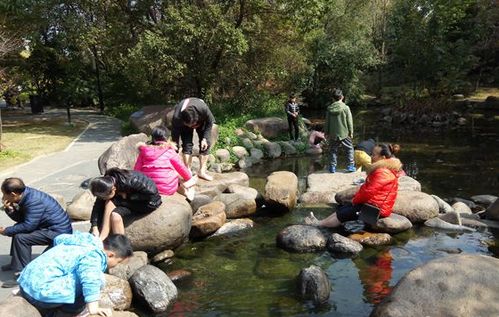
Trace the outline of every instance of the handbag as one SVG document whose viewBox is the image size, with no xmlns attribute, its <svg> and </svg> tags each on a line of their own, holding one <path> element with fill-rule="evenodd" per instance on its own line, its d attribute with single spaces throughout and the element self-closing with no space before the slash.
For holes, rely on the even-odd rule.
<svg viewBox="0 0 499 317">
<path fill-rule="evenodd" d="M 359 213 L 359 220 L 360 220 L 367 224 L 371 226 L 375 225 L 379 219 L 380 213 L 380 208 L 371 204 L 365 203 L 364 203 L 360 209 Z M 387 201 L 386 200 L 388 196 L 391 192 L 392 191 L 395 184 L 393 184 L 391 189 L 390 190 L 387 194 L 383 203 Z"/>
</svg>

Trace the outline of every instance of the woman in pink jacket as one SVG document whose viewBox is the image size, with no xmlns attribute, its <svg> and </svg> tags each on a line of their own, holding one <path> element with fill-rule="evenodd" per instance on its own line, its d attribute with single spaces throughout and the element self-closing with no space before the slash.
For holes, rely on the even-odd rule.
<svg viewBox="0 0 499 317">
<path fill-rule="evenodd" d="M 156 184 L 161 195 L 173 195 L 177 190 L 181 194 L 186 196 L 191 201 L 194 197 L 194 186 L 196 182 L 196 177 L 193 177 L 189 169 L 184 164 L 176 151 L 175 143 L 167 141 L 166 130 L 160 126 L 153 129 L 151 134 L 152 140 L 150 144 L 138 143 L 139 154 L 133 170 L 139 171 L 151 178 Z M 180 181 L 180 188 L 179 185 L 179 174 L 184 181 Z"/>
</svg>

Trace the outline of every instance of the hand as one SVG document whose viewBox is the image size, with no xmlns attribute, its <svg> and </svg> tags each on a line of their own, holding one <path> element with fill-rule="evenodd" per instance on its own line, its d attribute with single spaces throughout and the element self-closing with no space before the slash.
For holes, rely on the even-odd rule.
<svg viewBox="0 0 499 317">
<path fill-rule="evenodd" d="M 353 134 L 350 134 L 349 137 L 352 141 L 353 139 Z"/>
<path fill-rule="evenodd" d="M 10 202 L 6 200 L 3 200 L 3 204 L 4 208 L 7 213 L 11 213 L 15 211 L 13 204 Z"/>
<path fill-rule="evenodd" d="M 95 227 L 92 227 L 91 231 L 92 235 L 96 236 L 94 237 L 99 237 L 100 233 L 97 226 L 93 226 Z"/>
<path fill-rule="evenodd" d="M 201 150 L 204 151 L 208 148 L 208 144 L 206 139 L 202 139 L 201 144 Z"/>
<path fill-rule="evenodd" d="M 99 303 L 100 302 L 97 301 L 93 302 L 87 303 L 87 308 L 90 315 L 96 315 L 108 317 L 108 316 L 112 316 L 112 309 L 99 307 Z"/>
<path fill-rule="evenodd" d="M 4 227 L 0 227 L 0 234 L 4 235 L 5 228 Z"/>
</svg>

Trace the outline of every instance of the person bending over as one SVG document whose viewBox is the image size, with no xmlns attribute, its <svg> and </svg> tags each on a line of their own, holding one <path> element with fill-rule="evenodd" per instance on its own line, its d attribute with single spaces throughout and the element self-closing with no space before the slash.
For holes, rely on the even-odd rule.
<svg viewBox="0 0 499 317">
<path fill-rule="evenodd" d="M 368 175 L 365 182 L 359 189 L 353 198 L 352 203 L 340 207 L 337 212 L 322 220 L 318 220 L 311 211 L 309 218 L 305 217 L 305 223 L 311 225 L 325 227 L 338 227 L 343 223 L 349 221 L 357 220 L 363 204 L 369 204 L 379 208 L 381 218 L 390 216 L 394 204 L 397 196 L 398 186 L 398 179 L 400 175 L 402 166 L 401 162 L 393 156 L 387 144 L 379 144 L 374 147 L 371 157 L 373 163 L 367 171 Z"/>
<path fill-rule="evenodd" d="M 18 280 L 20 287 L 20 295 L 39 310 L 43 317 L 51 317 L 56 316 L 58 312 L 79 316 L 97 315 L 102 316 L 112 316 L 112 310 L 108 308 L 103 308 L 99 306 L 100 295 L 104 280 L 104 271 L 125 261 L 134 254 L 129 239 L 123 235 L 110 235 L 103 242 L 89 233 L 76 232 L 72 235 L 68 234 L 59 235 L 54 241 L 54 247 L 33 260 L 22 272 Z"/>
<path fill-rule="evenodd" d="M 93 195 L 97 197 L 91 214 L 91 233 L 100 237 L 103 241 L 110 233 L 119 234 L 125 234 L 123 218 L 133 214 L 144 214 L 149 213 L 157 209 L 162 203 L 161 197 L 154 181 L 140 172 L 115 168 L 111 168 L 106 172 L 104 176 L 94 178 L 90 183 L 90 189 Z"/>
</svg>

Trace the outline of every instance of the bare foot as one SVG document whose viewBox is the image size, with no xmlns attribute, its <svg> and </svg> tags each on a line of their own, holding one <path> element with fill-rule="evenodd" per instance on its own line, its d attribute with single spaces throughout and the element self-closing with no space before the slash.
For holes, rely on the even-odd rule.
<svg viewBox="0 0 499 317">
<path fill-rule="evenodd" d="M 320 221 L 317 219 L 313 213 L 311 211 L 309 216 L 304 218 L 304 222 L 306 225 L 315 226 L 319 226 Z"/>
<path fill-rule="evenodd" d="M 206 172 L 199 172 L 197 176 L 202 179 L 209 181 L 212 181 L 213 179 L 213 177 Z"/>
</svg>

